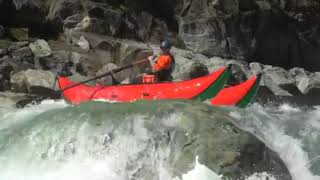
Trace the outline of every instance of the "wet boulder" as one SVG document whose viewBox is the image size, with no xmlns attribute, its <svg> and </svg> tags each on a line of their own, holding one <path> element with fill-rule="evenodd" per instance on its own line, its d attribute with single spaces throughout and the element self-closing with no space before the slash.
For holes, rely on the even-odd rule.
<svg viewBox="0 0 320 180">
<path fill-rule="evenodd" d="M 298 79 L 300 80 L 297 81 L 297 85 L 300 91 L 305 95 L 315 96 L 316 95 L 320 95 L 320 73 L 318 72 L 314 73 L 312 73 L 308 76 L 306 75 Z"/>
<path fill-rule="evenodd" d="M 48 71 L 38 70 L 34 70 L 28 69 L 30 70 L 22 71 L 12 75 L 10 81 L 12 85 L 12 89 L 14 92 L 18 92 L 34 94 L 45 94 L 53 88 L 55 80 L 55 76 L 52 72 Z"/>
<path fill-rule="evenodd" d="M 254 74 L 258 74 L 263 72 L 263 65 L 259 63 L 255 62 L 249 64 L 250 71 Z"/>
<path fill-rule="evenodd" d="M 192 79 L 208 75 L 209 73 L 208 67 L 204 64 L 197 62 L 195 63 L 193 63 L 190 68 L 190 75 L 189 73 L 190 79 Z"/>
<path fill-rule="evenodd" d="M 293 68 L 288 72 L 295 78 L 296 84 L 297 87 L 302 94 L 306 94 L 309 85 L 310 79 L 310 72 L 307 71 L 301 68 Z"/>
<path fill-rule="evenodd" d="M 82 49 L 86 51 L 89 51 L 90 47 L 90 45 L 88 41 L 87 41 L 82 35 L 77 43 L 78 46 Z"/>
<path fill-rule="evenodd" d="M 250 70 L 248 66 L 249 66 L 247 62 L 238 60 L 230 60 L 225 64 L 231 66 L 231 75 L 227 83 L 229 85 L 235 85 L 245 81 L 253 75 Z"/>
<path fill-rule="evenodd" d="M 302 95 L 296 85 L 296 80 L 294 76 L 288 71 L 282 68 L 278 67 L 273 67 L 269 65 L 263 65 L 259 63 L 252 63 L 248 66 L 250 67 L 250 71 L 254 74 L 261 73 L 262 75 L 262 79 L 260 84 L 263 90 L 264 88 L 269 95 L 271 91 L 274 95 L 281 96 Z"/>
<path fill-rule="evenodd" d="M 264 66 L 264 69 L 262 78 L 265 86 L 266 86 L 270 89 L 275 93 L 275 95 L 289 96 L 296 95 L 301 95 L 300 91 L 298 89 L 295 84 L 295 80 L 293 76 L 287 71 L 282 68 L 278 67 L 266 66 Z"/>
</svg>

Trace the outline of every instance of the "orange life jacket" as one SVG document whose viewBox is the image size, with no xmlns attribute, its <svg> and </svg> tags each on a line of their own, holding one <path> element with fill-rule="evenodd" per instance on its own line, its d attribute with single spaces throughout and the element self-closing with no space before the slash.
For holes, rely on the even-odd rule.
<svg viewBox="0 0 320 180">
<path fill-rule="evenodd" d="M 174 59 L 172 55 L 170 54 L 161 54 L 156 61 L 156 62 L 153 66 L 153 70 L 156 72 L 163 70 L 167 70 L 170 69 L 174 62 Z"/>
<path fill-rule="evenodd" d="M 172 79 L 172 78 L 171 74 L 174 69 L 175 63 L 174 57 L 170 54 L 161 54 L 157 59 L 155 64 L 153 65 L 153 69 L 155 73 L 158 80 L 159 81 L 171 81 Z"/>
</svg>

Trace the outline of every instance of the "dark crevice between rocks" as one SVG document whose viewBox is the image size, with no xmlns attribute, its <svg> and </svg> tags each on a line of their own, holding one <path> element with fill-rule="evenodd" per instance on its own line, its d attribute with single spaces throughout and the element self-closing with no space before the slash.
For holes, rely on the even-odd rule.
<svg viewBox="0 0 320 180">
<path fill-rule="evenodd" d="M 175 8 L 178 2 L 177 1 L 179 0 L 164 0 L 160 1 L 154 0 L 127 0 L 128 6 L 134 9 L 142 11 L 145 11 L 151 14 L 155 17 L 163 20 L 167 23 L 169 30 L 178 33 L 179 29 L 179 26 L 177 21 L 175 17 Z"/>
<path fill-rule="evenodd" d="M 226 58 L 230 58 L 231 56 L 231 45 L 227 36 L 225 36 L 226 46 L 227 54 L 226 52 L 227 56 Z"/>
<path fill-rule="evenodd" d="M 295 67 L 301 67 L 311 71 L 315 70 L 320 69 L 319 63 L 316 63 L 316 59 L 318 59 L 320 55 L 319 51 L 320 47 L 313 46 L 309 43 L 307 43 L 311 41 L 304 40 L 297 30 L 296 23 L 285 14 L 280 12 L 264 11 L 266 12 L 262 12 L 259 18 L 259 25 L 257 29 L 256 35 L 257 45 L 253 55 L 250 59 L 253 61 L 257 61 L 261 63 L 270 65 L 284 67 L 282 68 L 289 69 Z M 314 65 L 312 68 L 310 64 Z"/>
<path fill-rule="evenodd" d="M 94 8 L 90 10 L 89 10 L 88 14 L 89 12 L 89 17 L 93 17 L 103 19 L 105 18 L 104 11 L 102 8 L 95 7 L 97 8 Z"/>
<path fill-rule="evenodd" d="M 53 22 L 48 21 L 46 18 L 46 12 L 42 12 L 38 7 L 30 5 L 26 6 L 25 4 L 21 9 L 16 9 L 15 5 L 10 1 L 2 1 L 2 4 L 0 1 L 0 24 L 7 28 L 27 28 L 29 37 L 33 37 L 47 39 L 57 39 L 58 35 L 62 30 L 61 25 L 57 25 Z M 14 40 L 18 40 L 13 38 L 11 37 Z"/>
<path fill-rule="evenodd" d="M 29 30 L 29 35 L 30 37 L 34 37 L 48 40 L 51 39 L 58 39 L 59 34 L 63 32 L 62 27 L 50 22 L 45 22 L 47 23 L 37 23 L 30 25 Z"/>
</svg>

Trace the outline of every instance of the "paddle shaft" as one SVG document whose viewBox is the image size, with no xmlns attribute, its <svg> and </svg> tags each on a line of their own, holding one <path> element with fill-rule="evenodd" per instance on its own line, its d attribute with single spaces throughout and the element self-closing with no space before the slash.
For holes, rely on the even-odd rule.
<svg viewBox="0 0 320 180">
<path fill-rule="evenodd" d="M 136 65 L 148 62 L 150 61 L 147 59 L 142 59 L 144 60 L 137 61 L 129 65 L 123 67 L 117 68 L 104 74 L 100 75 L 90 79 L 80 82 L 65 88 L 60 90 L 60 92 L 62 92 L 66 90 L 70 89 L 83 84 L 91 81 L 96 80 L 105 76 L 110 75 L 113 73 L 117 73 L 121 71 L 132 67 Z"/>
</svg>

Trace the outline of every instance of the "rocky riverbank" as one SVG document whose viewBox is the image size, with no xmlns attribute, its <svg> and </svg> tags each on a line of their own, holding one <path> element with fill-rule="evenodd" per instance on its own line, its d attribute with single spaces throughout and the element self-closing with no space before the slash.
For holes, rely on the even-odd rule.
<svg viewBox="0 0 320 180">
<path fill-rule="evenodd" d="M 44 95 L 51 90 L 57 90 L 55 83 L 55 76 L 65 63 L 69 63 L 74 76 L 71 78 L 78 81 L 107 72 L 113 68 L 126 65 L 146 57 L 153 53 L 159 53 L 158 45 L 141 43 L 136 41 L 121 39 L 80 31 L 69 30 L 57 40 L 46 41 L 42 39 L 31 39 L 24 41 L 9 42 L 9 46 L 2 46 L 0 58 L 0 90 L 21 93 Z M 250 63 L 238 60 L 229 60 L 216 57 L 210 58 L 204 55 L 187 50 L 179 49 L 175 47 L 171 50 L 177 63 L 173 76 L 175 81 L 190 79 L 204 75 L 217 69 L 226 64 L 232 64 L 233 77 L 230 79 L 229 84 L 236 84 L 245 80 L 255 74 L 262 73 L 262 80 L 258 98 L 264 102 L 269 99 L 273 99 L 278 96 L 283 98 L 295 96 L 301 98 L 306 97 L 319 97 L 320 93 L 320 72 L 310 72 L 301 68 L 294 68 L 287 70 L 280 67 L 275 67 L 268 65 L 264 65 L 256 62 Z M 125 83 L 129 82 L 129 77 L 137 76 L 150 69 L 150 64 L 145 65 L 125 70 L 115 75 L 117 81 Z M 111 84 L 112 80 L 109 76 L 97 81 L 103 84 Z M 68 39 L 68 44 L 64 41 Z"/>
<path fill-rule="evenodd" d="M 319 97 L 319 83 L 320 75 L 315 71 L 320 71 L 319 62 L 319 14 L 320 4 L 314 0 L 308 1 L 304 0 L 262 1 L 257 0 L 241 1 L 214 1 L 208 0 L 194 1 L 182 0 L 157 2 L 152 0 L 148 1 L 138 0 L 133 3 L 126 0 L 117 1 L 69 0 L 59 0 L 47 1 L 27 0 L 23 1 L 9 0 L 0 2 L 0 91 L 10 91 L 23 93 L 40 94 L 45 93 L 54 86 L 54 77 L 64 63 L 72 61 L 72 68 L 77 80 L 98 75 L 117 66 L 123 66 L 157 52 L 159 41 L 164 38 L 170 39 L 174 44 L 173 54 L 175 55 L 178 65 L 174 75 L 175 80 L 184 80 L 203 75 L 218 68 L 223 64 L 232 63 L 235 77 L 229 83 L 233 84 L 242 81 L 256 73 L 263 73 L 262 84 L 260 91 L 260 97 L 268 98 L 297 96 L 302 97 Z M 128 82 L 128 77 L 133 77 L 145 71 L 151 66 L 145 65 L 116 74 L 118 81 Z M 112 81 L 110 77 L 106 77 L 99 82 L 108 85 Z"/>
</svg>

